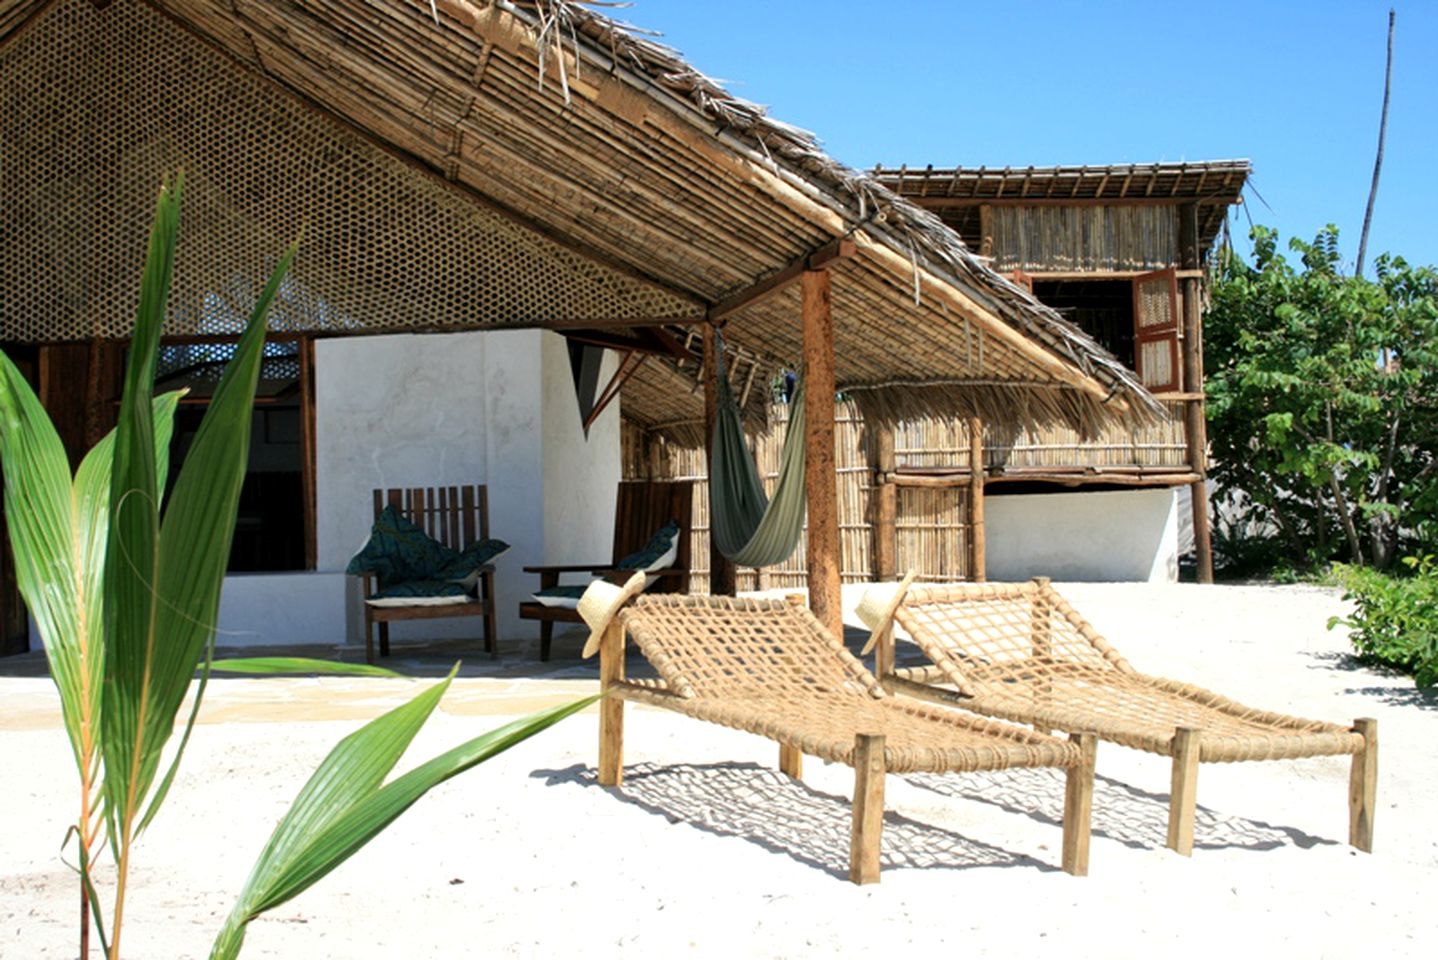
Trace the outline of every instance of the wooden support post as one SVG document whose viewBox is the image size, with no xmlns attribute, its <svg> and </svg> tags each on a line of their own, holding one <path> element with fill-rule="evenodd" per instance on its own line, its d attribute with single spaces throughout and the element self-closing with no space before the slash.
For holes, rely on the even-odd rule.
<svg viewBox="0 0 1438 960">
<path fill-rule="evenodd" d="M 785 743 L 780 743 L 779 766 L 781 772 L 797 780 L 802 778 L 802 752 L 798 747 Z"/>
<path fill-rule="evenodd" d="M 801 276 L 804 374 L 805 382 L 807 533 L 806 561 L 810 609 L 835 638 L 843 638 L 835 441 L 835 367 L 830 278 L 828 271 L 808 271 Z"/>
<path fill-rule="evenodd" d="M 1200 729 L 1191 727 L 1178 727 L 1173 740 L 1173 752 L 1170 807 L 1167 837 L 1167 846 L 1182 855 L 1190 856 L 1192 852 L 1196 809 L 1196 794 L 1200 757 Z"/>
<path fill-rule="evenodd" d="M 896 464 L 893 427 L 889 424 L 872 424 L 874 460 L 872 466 L 875 479 L 870 501 L 873 569 L 872 574 L 876 581 L 889 581 L 897 578 L 897 487 L 893 480 Z"/>
<path fill-rule="evenodd" d="M 986 582 L 985 491 L 985 469 L 982 433 L 982 421 L 976 417 L 969 419 L 970 451 L 969 459 L 970 481 L 968 493 L 969 549 L 969 579 L 974 582 Z"/>
<path fill-rule="evenodd" d="M 623 739 L 624 701 L 610 694 L 600 701 L 600 728 L 598 780 L 602 786 L 619 786 L 623 778 Z M 600 648 L 600 677 L 601 691 L 607 693 L 615 682 L 624 679 L 625 629 L 616 619 L 609 624 L 602 638 Z"/>
<path fill-rule="evenodd" d="M 301 450 L 301 467 L 305 556 L 305 570 L 318 570 L 317 535 L 317 472 L 314 364 L 314 340 L 310 336 L 298 340 Z"/>
<path fill-rule="evenodd" d="M 1372 852 L 1373 834 L 1378 766 L 1378 751 L 1377 720 L 1372 718 L 1361 718 L 1354 721 L 1354 731 L 1362 735 L 1365 742 L 1364 750 L 1353 757 L 1351 770 L 1349 797 L 1350 819 L 1349 841 L 1351 845 L 1365 852 Z"/>
<path fill-rule="evenodd" d="M 891 620 L 881 634 L 875 646 L 875 674 L 881 681 L 893 674 L 895 666 L 895 645 L 893 624 Z"/>
<path fill-rule="evenodd" d="M 712 477 L 712 441 L 718 408 L 717 360 L 718 340 L 717 328 L 707 324 L 704 328 L 703 378 L 705 393 L 705 443 L 706 475 Z M 713 533 L 713 487 L 710 483 L 710 528 L 709 593 L 715 596 L 732 596 L 736 594 L 737 570 L 720 551 Z"/>
<path fill-rule="evenodd" d="M 1199 395 L 1198 399 L 1185 401 L 1184 410 L 1189 468 L 1201 478 L 1191 485 L 1192 512 L 1198 582 L 1213 583 L 1213 570 L 1209 499 L 1206 483 L 1207 465 L 1206 411 L 1203 397 L 1204 389 L 1201 280 L 1190 275 L 1181 281 L 1182 315 L 1182 390 Z M 1184 204 L 1179 211 L 1179 248 L 1181 269 L 1195 271 L 1201 269 L 1196 204 Z"/>
<path fill-rule="evenodd" d="M 992 206 L 988 204 L 980 204 L 979 208 L 980 224 L 980 236 L 979 253 L 980 257 L 992 258 L 993 251 Z"/>
<path fill-rule="evenodd" d="M 881 838 L 884 804 L 885 752 L 885 737 L 881 735 L 857 734 L 854 759 L 855 785 L 853 801 L 849 879 L 857 885 L 879 882 L 881 855 Z"/>
<path fill-rule="evenodd" d="M 1069 739 L 1078 745 L 1083 757 L 1081 765 L 1069 769 L 1067 773 L 1063 822 L 1062 869 L 1075 876 L 1087 876 L 1088 870 L 1097 737 L 1092 733 L 1074 733 Z"/>
</svg>

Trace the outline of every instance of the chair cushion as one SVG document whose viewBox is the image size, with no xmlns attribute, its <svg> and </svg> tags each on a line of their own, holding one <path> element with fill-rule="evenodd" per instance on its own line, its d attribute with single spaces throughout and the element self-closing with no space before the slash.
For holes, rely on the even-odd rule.
<svg viewBox="0 0 1438 960">
<path fill-rule="evenodd" d="M 492 538 L 482 540 L 471 544 L 457 554 L 454 559 L 444 564 L 436 573 L 439 578 L 452 581 L 461 585 L 467 591 L 474 590 L 482 567 L 492 562 L 510 549 L 510 544 L 504 541 Z"/>
<path fill-rule="evenodd" d="M 616 564 L 617 569 L 651 571 L 667 568 L 675 563 L 678 553 L 680 527 L 677 521 L 671 520 L 658 531 L 643 548 L 626 556 Z"/>
<path fill-rule="evenodd" d="M 459 604 L 467 602 L 470 598 L 464 587 L 457 583 L 446 580 L 425 579 L 401 582 L 380 590 L 365 601 L 372 606 L 386 607 Z"/>
<path fill-rule="evenodd" d="M 392 506 L 386 506 L 373 526 L 369 540 L 348 564 L 346 572 L 353 574 L 372 571 L 378 574 L 381 588 L 408 581 L 434 578 L 438 570 L 459 556 L 456 552 L 440 544 Z"/>
<path fill-rule="evenodd" d="M 533 599 L 546 607 L 577 609 L 578 603 L 589 584 L 560 586 L 544 589 L 533 594 Z"/>
</svg>

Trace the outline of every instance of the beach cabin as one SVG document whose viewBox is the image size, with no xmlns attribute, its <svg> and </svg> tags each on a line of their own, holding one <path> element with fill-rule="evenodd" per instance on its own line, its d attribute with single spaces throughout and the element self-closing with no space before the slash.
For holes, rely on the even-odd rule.
<svg viewBox="0 0 1438 960">
<path fill-rule="evenodd" d="M 1177 552 L 1194 551 L 1199 580 L 1212 580 L 1203 381 L 1203 317 L 1212 252 L 1226 234 L 1228 211 L 1239 203 L 1251 169 L 1249 161 L 1237 160 L 1033 167 L 877 167 L 872 174 L 886 186 L 942 219 L 968 246 L 1088 334 L 1130 368 L 1170 412 L 1165 422 L 1087 437 L 1059 428 L 989 438 L 984 447 L 989 508 L 990 562 L 1001 578 L 1022 578 L 1026 569 L 1058 576 L 1113 579 L 1139 579 L 1152 550 L 1151 578 L 1166 579 L 1176 571 Z M 1073 540 L 1054 546 L 1056 524 Z M 1062 491 L 1103 492 L 1104 496 L 1052 495 Z"/>
<path fill-rule="evenodd" d="M 850 414 L 879 429 L 919 419 L 984 422 L 984 430 L 1099 432 L 1161 422 L 1166 408 L 1093 337 L 987 263 L 938 217 L 824 154 L 816 139 L 723 90 L 669 51 L 578 3 L 352 0 L 322 4 L 235 4 L 218 0 L 0 0 L 0 343 L 32 379 L 75 458 L 112 426 L 154 193 L 164 177 L 182 169 L 188 179 L 160 381 L 188 389 L 176 443 L 184 442 L 275 258 L 296 238 L 302 251 L 273 308 L 247 479 L 221 617 L 221 644 L 332 643 L 355 636 L 356 586 L 342 571 L 369 531 L 375 488 L 486 484 L 492 533 L 513 545 L 497 570 L 500 635 L 520 639 L 536 631 L 516 610 L 535 584 L 523 565 L 609 557 L 617 484 L 624 472 L 621 416 L 656 444 L 702 444 L 715 417 L 720 337 L 731 388 L 759 431 L 789 370 L 805 376 L 808 533 L 803 579 L 818 617 L 839 622 L 841 498 L 835 439 Z M 25 622 L 7 565 L 0 573 L 0 621 L 11 649 L 25 644 Z"/>
</svg>

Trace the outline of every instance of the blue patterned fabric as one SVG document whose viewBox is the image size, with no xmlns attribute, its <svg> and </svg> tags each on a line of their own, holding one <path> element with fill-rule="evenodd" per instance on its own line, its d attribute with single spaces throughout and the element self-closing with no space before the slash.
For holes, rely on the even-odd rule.
<svg viewBox="0 0 1438 960">
<path fill-rule="evenodd" d="M 510 544 L 496 539 L 486 539 L 467 546 L 463 551 L 456 551 L 439 543 L 392 506 L 386 506 L 372 528 L 370 539 L 348 564 L 346 572 L 350 574 L 373 572 L 378 575 L 380 588 L 375 597 L 460 595 L 474 587 L 480 568 L 507 550 Z M 444 592 L 436 592 L 432 584 L 443 584 Z M 412 588 L 418 592 L 396 593 L 391 591 Z"/>
<path fill-rule="evenodd" d="M 673 549 L 679 532 L 679 523 L 675 520 L 669 520 L 650 540 L 643 548 L 622 558 L 616 565 L 619 570 L 651 570 L 667 554 Z"/>
<path fill-rule="evenodd" d="M 445 563 L 434 574 L 443 579 L 459 582 L 468 588 L 474 585 L 479 569 L 508 550 L 511 546 L 507 542 L 492 538 L 475 542 L 456 554 L 453 559 Z"/>
</svg>

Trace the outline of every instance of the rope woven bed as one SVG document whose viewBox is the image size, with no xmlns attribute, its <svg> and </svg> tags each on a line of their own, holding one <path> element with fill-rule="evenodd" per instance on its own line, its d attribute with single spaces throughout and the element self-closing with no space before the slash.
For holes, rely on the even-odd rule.
<svg viewBox="0 0 1438 960">
<path fill-rule="evenodd" d="M 1271 760 L 1340 755 L 1354 755 L 1354 789 L 1370 798 L 1358 797 L 1351 809 L 1350 840 L 1363 849 L 1371 849 L 1372 777 L 1363 772 L 1376 764 L 1376 722 L 1359 720 L 1352 728 L 1248 707 L 1200 686 L 1139 673 L 1044 578 L 1021 584 L 964 584 L 910 589 L 896 609 L 893 621 L 906 630 L 932 664 L 920 668 L 892 669 L 892 630 L 883 624 L 879 672 L 889 689 L 958 706 L 970 712 L 1049 729 L 1094 731 L 1102 740 L 1174 758 L 1174 790 L 1170 815 L 1170 845 L 1184 853 L 1191 851 L 1193 789 L 1198 763 Z"/>
<path fill-rule="evenodd" d="M 1067 741 L 1018 727 L 895 698 L 805 609 L 774 600 L 657 595 L 643 596 L 619 612 L 600 645 L 608 733 L 601 731 L 600 782 L 620 782 L 622 701 L 642 702 L 779 741 L 782 769 L 799 777 L 799 757 L 805 753 L 856 767 L 851 880 L 877 882 L 884 772 L 966 772 L 1023 767 L 1059 767 L 1069 770 L 1069 797 L 1064 824 L 1064 869 L 1079 875 L 1086 873 L 1094 737 L 1086 735 Z M 631 635 L 660 676 L 656 681 L 624 681 L 622 674 L 624 636 Z"/>
</svg>

